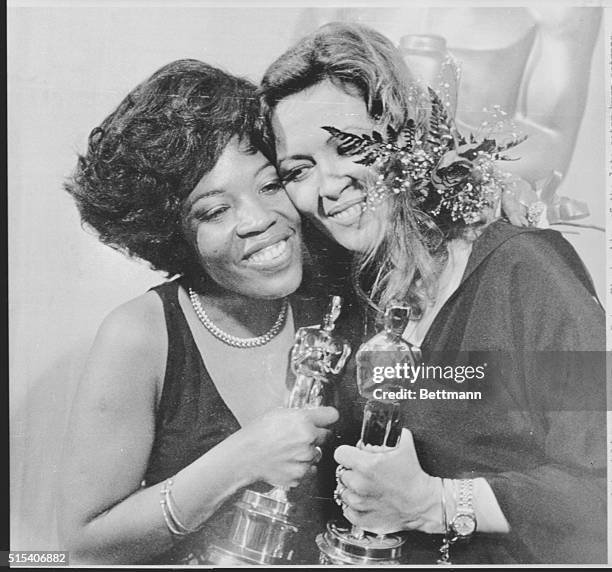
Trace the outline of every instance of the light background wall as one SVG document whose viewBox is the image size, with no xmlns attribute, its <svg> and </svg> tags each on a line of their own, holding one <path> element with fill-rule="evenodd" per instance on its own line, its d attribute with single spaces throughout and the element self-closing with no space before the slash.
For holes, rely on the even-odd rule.
<svg viewBox="0 0 612 572">
<path fill-rule="evenodd" d="M 257 81 L 268 64 L 300 33 L 300 7 L 202 7 L 154 3 L 120 7 L 117 2 L 101 7 L 66 3 L 8 7 L 9 184 L 8 189 L 11 442 L 11 549 L 41 550 L 56 547 L 52 491 L 61 468 L 60 445 L 65 428 L 66 415 L 83 358 L 103 317 L 114 307 L 161 281 L 163 277 L 103 246 L 80 228 L 78 216 L 69 196 L 62 191 L 62 181 L 74 168 L 76 152 L 84 149 L 88 134 L 118 103 L 128 91 L 162 65 L 174 59 L 189 57 L 200 59 Z M 605 195 L 604 124 L 605 89 L 604 46 L 600 37 L 592 63 L 589 97 L 572 164 L 560 193 L 588 202 L 592 215 L 582 223 L 604 226 Z M 567 235 L 586 262 L 602 297 L 605 287 L 605 252 L 603 232 L 583 231 Z"/>
</svg>

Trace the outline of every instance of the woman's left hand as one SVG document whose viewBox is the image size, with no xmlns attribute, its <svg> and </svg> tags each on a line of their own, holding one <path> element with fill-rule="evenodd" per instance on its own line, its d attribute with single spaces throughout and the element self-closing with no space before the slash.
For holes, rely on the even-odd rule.
<svg viewBox="0 0 612 572">
<path fill-rule="evenodd" d="M 421 467 L 415 449 L 412 433 L 404 428 L 398 447 L 390 450 L 379 447 L 369 447 L 362 449 L 345 445 L 338 447 L 334 455 L 337 462 L 345 468 L 338 471 L 339 477 L 338 489 L 343 506 L 344 515 L 353 524 L 370 532 L 382 534 L 407 530 L 419 530 L 431 533 L 442 532 L 441 486 L 440 480 L 425 473 Z"/>
</svg>

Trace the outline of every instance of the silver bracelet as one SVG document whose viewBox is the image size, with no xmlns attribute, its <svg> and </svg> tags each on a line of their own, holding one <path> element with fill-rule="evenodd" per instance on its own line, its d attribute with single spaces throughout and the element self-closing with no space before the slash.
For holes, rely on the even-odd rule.
<svg viewBox="0 0 612 572">
<path fill-rule="evenodd" d="M 184 536 L 186 535 L 176 528 L 168 511 L 167 506 L 165 499 L 161 499 L 160 504 L 162 508 L 162 513 L 167 527 L 170 533 L 174 536 Z"/>
<path fill-rule="evenodd" d="M 446 479 L 441 478 L 442 492 L 441 500 L 442 512 L 442 521 L 444 532 L 443 542 L 439 550 L 440 556 L 436 562 L 439 565 L 451 565 L 450 556 L 450 547 L 453 542 L 450 536 L 448 524 L 446 490 Z"/>
<path fill-rule="evenodd" d="M 445 479 L 440 477 L 442 494 L 441 496 L 442 516 L 442 523 L 445 536 L 448 532 L 447 502 L 445 487 Z"/>
<path fill-rule="evenodd" d="M 173 480 L 169 477 L 164 483 L 160 492 L 161 497 L 160 502 L 162 509 L 162 513 L 168 529 L 173 536 L 186 536 L 200 530 L 203 525 L 193 528 L 189 528 L 182 524 L 178 518 L 176 512 L 176 510 L 173 506 L 173 501 L 171 493 L 171 488 L 173 484 Z"/>
</svg>

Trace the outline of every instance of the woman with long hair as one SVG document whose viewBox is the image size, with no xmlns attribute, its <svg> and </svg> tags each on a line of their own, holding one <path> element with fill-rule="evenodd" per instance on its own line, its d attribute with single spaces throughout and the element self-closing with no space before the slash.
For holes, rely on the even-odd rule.
<svg viewBox="0 0 612 572">
<path fill-rule="evenodd" d="M 517 141 L 478 140 L 459 134 L 438 97 L 417 87 L 397 50 L 383 35 L 362 25 L 333 23 L 300 40 L 269 67 L 262 80 L 261 93 L 273 133 L 279 172 L 296 207 L 327 237 L 358 256 L 362 277 L 358 285 L 371 307 L 380 311 L 397 299 L 410 306 L 412 318 L 403 337 L 421 350 L 425 366 L 440 358 L 450 367 L 483 367 L 486 374 L 479 386 L 483 401 L 454 401 L 444 397 L 459 381 L 424 380 L 416 384 L 418 399 L 402 401 L 405 429 L 397 450 L 381 452 L 343 445 L 334 454 L 341 466 L 337 493 L 348 521 L 376 534 L 403 531 L 409 536 L 406 563 L 433 563 L 441 556 L 456 563 L 601 563 L 606 561 L 604 315 L 586 270 L 572 247 L 556 231 L 514 227 L 495 215 L 499 196 L 512 184 L 496 163 Z"/>
</svg>

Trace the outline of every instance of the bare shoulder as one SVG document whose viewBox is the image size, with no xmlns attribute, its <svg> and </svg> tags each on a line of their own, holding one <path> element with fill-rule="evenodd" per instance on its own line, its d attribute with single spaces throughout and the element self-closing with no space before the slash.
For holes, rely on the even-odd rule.
<svg viewBox="0 0 612 572">
<path fill-rule="evenodd" d="M 70 426 L 67 435 L 65 460 L 62 510 L 76 514 L 79 519 L 91 519 L 122 500 L 138 489 L 145 473 L 155 434 L 155 417 L 158 380 L 164 372 L 167 340 L 163 308 L 160 298 L 153 292 L 148 292 L 116 308 L 102 322 L 84 368 L 72 408 Z"/>
<path fill-rule="evenodd" d="M 162 341 L 165 335 L 165 323 L 162 303 L 158 295 L 150 291 L 121 305 L 108 314 L 99 328 L 98 337 L 110 338 L 132 349 L 142 348 L 142 350 L 153 349 Z"/>
<path fill-rule="evenodd" d="M 117 392 L 123 394 L 132 390 L 135 394 L 148 395 L 155 401 L 165 370 L 168 343 L 162 301 L 155 292 L 148 292 L 123 304 L 112 311 L 101 324 L 88 359 L 85 377 L 93 379 L 107 391 L 112 387 Z M 131 380 L 128 385 L 124 380 Z"/>
</svg>

